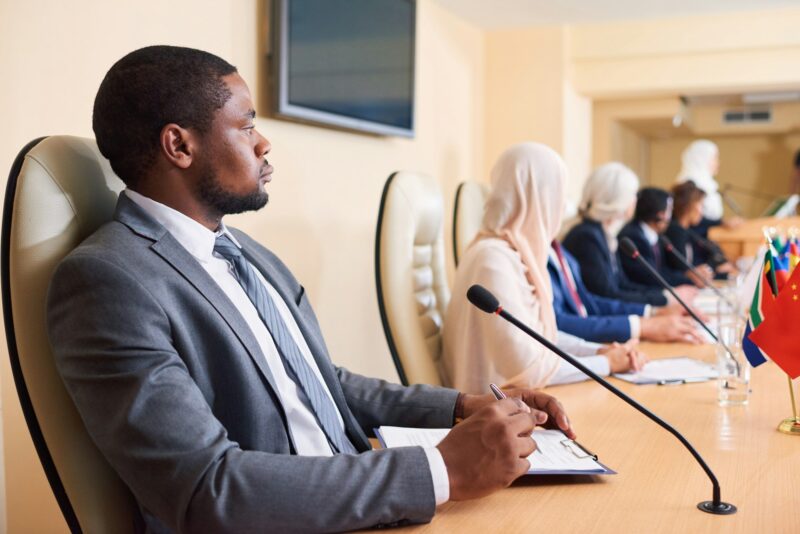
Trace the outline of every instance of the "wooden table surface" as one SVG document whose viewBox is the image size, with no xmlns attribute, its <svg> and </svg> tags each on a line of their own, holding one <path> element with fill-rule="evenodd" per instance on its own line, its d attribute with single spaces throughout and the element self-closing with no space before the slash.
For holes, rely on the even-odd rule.
<svg viewBox="0 0 800 534">
<path fill-rule="evenodd" d="M 607 476 L 577 476 L 525 477 L 510 487 L 479 500 L 444 503 L 430 524 L 405 528 L 401 531 L 452 532 L 620 533 L 669 532 L 692 533 L 800 533 L 800 437 L 781 434 L 775 428 L 782 419 L 791 416 L 787 378 L 773 363 L 752 370 L 750 403 L 745 406 L 723 408 L 717 405 L 716 381 L 675 386 L 637 386 L 614 379 L 614 384 L 681 431 L 714 471 L 720 483 L 722 500 L 737 505 L 737 514 L 717 517 L 697 510 L 697 503 L 712 498 L 712 486 L 702 469 L 676 438 L 597 384 L 590 382 L 547 388 L 565 404 L 580 441 L 619 474 Z M 651 358 L 687 355 L 714 362 L 713 346 L 641 344 Z"/>
<path fill-rule="evenodd" d="M 753 256 L 764 242 L 763 227 L 774 227 L 780 229 L 783 238 L 789 228 L 794 227 L 800 228 L 800 217 L 795 216 L 780 219 L 773 217 L 760 218 L 746 220 L 738 227 L 734 229 L 727 229 L 723 227 L 714 227 L 709 230 L 709 238 L 718 243 L 725 254 L 730 260 L 734 261 L 738 258 L 744 256 L 748 257 Z"/>
</svg>

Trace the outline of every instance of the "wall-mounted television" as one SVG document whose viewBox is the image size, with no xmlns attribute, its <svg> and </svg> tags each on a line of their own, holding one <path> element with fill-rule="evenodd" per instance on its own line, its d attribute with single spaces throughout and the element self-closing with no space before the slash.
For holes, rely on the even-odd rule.
<svg viewBox="0 0 800 534">
<path fill-rule="evenodd" d="M 273 30 L 276 65 L 274 76 L 276 103 L 275 116 L 375 134 L 414 137 L 414 87 L 416 0 L 274 0 L 275 9 Z"/>
</svg>

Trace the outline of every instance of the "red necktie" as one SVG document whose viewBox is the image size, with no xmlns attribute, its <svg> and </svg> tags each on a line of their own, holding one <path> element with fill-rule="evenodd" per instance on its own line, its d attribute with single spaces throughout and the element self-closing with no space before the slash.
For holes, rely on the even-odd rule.
<svg viewBox="0 0 800 534">
<path fill-rule="evenodd" d="M 588 314 L 576 288 L 572 273 L 567 264 L 563 255 L 560 244 L 555 239 L 552 243 L 552 247 L 554 250 L 559 261 L 562 272 L 564 278 L 578 312 L 581 317 L 587 317 Z"/>
</svg>

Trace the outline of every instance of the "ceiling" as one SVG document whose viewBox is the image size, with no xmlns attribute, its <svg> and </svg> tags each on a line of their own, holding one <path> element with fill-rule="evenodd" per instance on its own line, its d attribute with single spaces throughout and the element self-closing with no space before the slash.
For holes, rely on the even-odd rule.
<svg viewBox="0 0 800 534">
<path fill-rule="evenodd" d="M 450 11 L 479 27 L 487 29 L 495 29 L 544 25 L 555 25 L 660 18 L 742 11 L 759 10 L 792 6 L 798 6 L 798 0 L 492 0 L 435 0 Z"/>
</svg>

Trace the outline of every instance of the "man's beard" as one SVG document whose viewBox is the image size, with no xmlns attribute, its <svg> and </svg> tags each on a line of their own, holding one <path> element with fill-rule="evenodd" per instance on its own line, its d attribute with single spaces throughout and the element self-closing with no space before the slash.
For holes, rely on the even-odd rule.
<svg viewBox="0 0 800 534">
<path fill-rule="evenodd" d="M 212 169 L 208 168 L 202 175 L 198 183 L 198 194 L 201 200 L 207 204 L 210 208 L 222 215 L 235 214 L 242 213 L 248 211 L 255 211 L 260 209 L 268 203 L 269 197 L 268 193 L 257 186 L 255 190 L 249 193 L 242 195 L 236 195 L 226 191 L 221 188 L 217 180 L 216 175 Z"/>
</svg>

